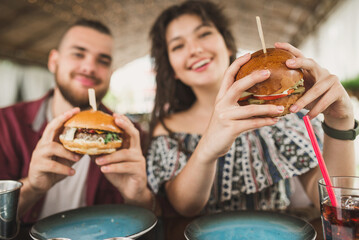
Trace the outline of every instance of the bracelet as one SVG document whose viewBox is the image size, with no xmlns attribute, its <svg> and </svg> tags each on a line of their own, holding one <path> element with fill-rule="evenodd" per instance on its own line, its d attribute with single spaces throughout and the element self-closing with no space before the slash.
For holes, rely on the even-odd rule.
<svg viewBox="0 0 359 240">
<path fill-rule="evenodd" d="M 356 136 L 359 135 L 359 121 L 357 120 L 355 120 L 355 124 L 353 129 L 347 130 L 339 130 L 329 127 L 323 120 L 322 125 L 323 131 L 326 132 L 324 133 L 330 137 L 341 140 L 355 140 Z"/>
</svg>

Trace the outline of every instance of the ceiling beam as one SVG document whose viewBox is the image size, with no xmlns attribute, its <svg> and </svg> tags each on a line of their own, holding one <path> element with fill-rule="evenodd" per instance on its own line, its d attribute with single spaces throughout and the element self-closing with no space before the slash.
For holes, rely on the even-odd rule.
<svg viewBox="0 0 359 240">
<path fill-rule="evenodd" d="M 17 25 L 20 20 L 27 16 L 35 15 L 38 13 L 40 13 L 39 9 L 31 5 L 27 5 L 25 6 L 24 6 L 15 11 L 14 12 L 10 17 L 2 18 L 0 22 L 0 34 L 7 31 Z"/>
<path fill-rule="evenodd" d="M 344 2 L 345 1 L 335 0 L 322 0 L 319 4 L 318 3 L 314 9 L 312 9 L 311 17 L 306 20 L 301 26 L 299 26 L 297 33 L 293 35 L 291 42 L 295 45 L 297 46 L 301 44 L 305 37 L 306 37 L 310 34 L 316 31 L 317 29 L 325 20 L 330 14 L 339 4 Z"/>
<path fill-rule="evenodd" d="M 268 17 L 273 18 L 273 15 L 269 14 L 264 7 L 264 3 L 265 4 L 268 4 L 270 1 L 260 4 L 259 2 L 255 1 L 250 1 L 252 2 L 246 1 L 238 1 L 236 8 L 237 7 L 244 11 L 243 12 L 252 17 L 252 16 L 257 15 L 263 15 L 263 17 Z M 285 0 L 275 0 L 278 2 L 282 2 L 287 5 L 292 5 L 293 10 L 295 8 L 299 9 L 307 14 L 310 14 L 310 9 L 302 4 L 296 4 L 298 3 L 292 1 L 291 3 L 290 3 Z M 298 22 L 292 19 L 285 17 L 282 15 L 275 15 L 275 20 L 283 23 L 284 24 L 298 25 Z M 262 24 L 266 24 L 263 21 Z M 301 1 L 295 0 L 296 1 L 300 2 Z M 259 6 L 263 6 L 263 7 L 259 7 Z"/>
<path fill-rule="evenodd" d="M 23 43 L 16 46 L 17 48 L 22 50 L 25 51 L 29 48 L 33 46 L 37 42 L 42 40 L 50 35 L 52 30 L 57 28 L 59 25 L 61 26 L 62 21 L 56 20 L 55 22 L 45 28 L 41 29 L 41 31 L 35 32 L 33 32 L 31 36 L 24 41 Z M 55 47 L 57 46 L 52 46 Z"/>
<path fill-rule="evenodd" d="M 47 67 L 47 55 L 45 55 L 39 52 L 17 50 L 19 49 L 10 46 L 6 46 L 2 45 L 0 49 L 0 58 L 14 60 L 12 61 L 17 62 L 21 64 L 32 65 L 36 65 L 44 67 Z"/>
</svg>

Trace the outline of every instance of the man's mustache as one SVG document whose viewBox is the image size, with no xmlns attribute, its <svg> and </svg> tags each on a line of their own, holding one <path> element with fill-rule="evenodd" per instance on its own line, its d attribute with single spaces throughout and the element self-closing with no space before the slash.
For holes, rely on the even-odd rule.
<svg viewBox="0 0 359 240">
<path fill-rule="evenodd" d="M 96 83 L 98 83 L 102 81 L 98 78 L 92 75 L 89 75 L 81 73 L 73 73 L 75 72 L 71 73 L 71 78 L 74 78 L 76 76 L 81 76 L 86 78 L 91 79 Z"/>
</svg>

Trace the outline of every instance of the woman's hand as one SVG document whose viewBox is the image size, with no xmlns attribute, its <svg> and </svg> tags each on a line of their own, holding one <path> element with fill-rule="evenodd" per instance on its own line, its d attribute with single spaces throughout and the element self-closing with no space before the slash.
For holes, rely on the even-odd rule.
<svg viewBox="0 0 359 240">
<path fill-rule="evenodd" d="M 347 130 L 353 128 L 354 124 L 353 111 L 349 96 L 336 76 L 331 74 L 325 69 L 320 66 L 312 59 L 305 58 L 301 52 L 296 48 L 287 43 L 276 43 L 275 47 L 289 51 L 295 55 L 296 59 L 286 61 L 289 68 L 302 68 L 305 82 L 309 82 L 312 86 L 290 109 L 293 113 L 305 108 L 309 110 L 308 115 L 311 118 L 315 118 L 318 114 L 323 113 L 326 124 L 335 129 L 342 130 Z M 330 175 L 337 176 L 348 176 L 355 175 L 355 158 L 353 141 L 342 141 L 325 135 L 322 153 L 328 170 Z M 318 203 L 318 191 L 316 184 L 322 176 L 318 168 L 316 168 L 300 176 L 303 187 L 313 203 Z"/>
<path fill-rule="evenodd" d="M 270 74 L 269 70 L 258 71 L 254 72 L 247 76 L 235 82 L 235 77 L 241 66 L 245 64 L 250 58 L 250 54 L 246 54 L 238 59 L 229 67 L 225 73 L 223 81 L 215 102 L 215 107 L 209 124 L 199 144 L 203 149 L 202 153 L 206 154 L 205 159 L 209 159 L 214 160 L 228 152 L 236 137 L 243 132 L 253 129 L 275 124 L 278 120 L 277 118 L 265 117 L 258 117 L 261 116 L 272 115 L 280 113 L 285 109 L 281 106 L 269 105 L 254 105 L 240 106 L 237 102 L 242 93 L 252 86 L 269 78 Z"/>
<path fill-rule="evenodd" d="M 307 115 L 311 118 L 315 118 L 318 114 L 323 113 L 327 124 L 336 129 L 347 129 L 352 128 L 354 124 L 353 115 L 353 111 L 349 96 L 340 82 L 337 76 L 330 74 L 328 70 L 323 68 L 313 60 L 308 58 L 305 58 L 301 51 L 287 43 L 276 43 L 275 47 L 290 51 L 297 58 L 289 60 L 286 63 L 289 68 L 302 68 L 305 82 L 309 84 L 311 88 L 290 108 L 291 112 L 297 112 L 304 108 L 310 110 Z"/>
</svg>

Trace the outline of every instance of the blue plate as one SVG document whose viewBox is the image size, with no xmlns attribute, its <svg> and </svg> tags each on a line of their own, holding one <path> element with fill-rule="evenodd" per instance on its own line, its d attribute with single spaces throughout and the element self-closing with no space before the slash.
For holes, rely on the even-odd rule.
<svg viewBox="0 0 359 240">
<path fill-rule="evenodd" d="M 194 220 L 185 228 L 185 237 L 189 240 L 208 240 L 229 239 L 234 240 L 238 239 L 245 240 L 261 239 L 272 240 L 280 240 L 284 239 L 293 240 L 314 240 L 317 234 L 313 227 L 305 221 L 299 218 L 284 214 L 260 211 L 240 211 L 238 212 L 227 212 L 204 216 Z"/>
<path fill-rule="evenodd" d="M 33 239 L 44 240 L 51 238 L 68 238 L 74 240 L 101 240 L 114 237 L 126 237 L 137 238 L 150 230 L 157 224 L 157 218 L 152 212 L 146 209 L 128 205 L 119 204 L 117 205 L 99 205 L 88 207 L 84 207 L 55 214 L 40 220 L 31 228 L 30 235 Z"/>
</svg>

